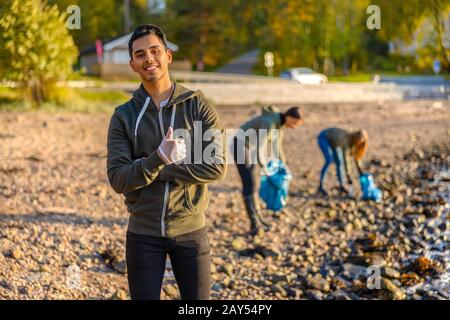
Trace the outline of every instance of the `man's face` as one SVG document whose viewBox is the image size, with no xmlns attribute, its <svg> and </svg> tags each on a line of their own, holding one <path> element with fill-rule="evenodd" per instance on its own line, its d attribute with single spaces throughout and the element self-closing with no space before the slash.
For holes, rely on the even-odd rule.
<svg viewBox="0 0 450 320">
<path fill-rule="evenodd" d="M 171 51 L 165 48 L 164 45 L 158 37 L 154 35 L 148 35 L 137 39 L 133 42 L 132 49 L 132 58 L 130 61 L 130 66 L 132 67 L 133 71 L 139 73 L 142 79 L 151 82 L 156 82 L 168 74 L 168 66 L 172 61 L 172 55 Z"/>
<path fill-rule="evenodd" d="M 303 119 L 299 119 L 289 116 L 287 116 L 285 121 L 285 125 L 286 127 L 291 129 L 295 128 L 304 123 L 304 121 Z"/>
</svg>

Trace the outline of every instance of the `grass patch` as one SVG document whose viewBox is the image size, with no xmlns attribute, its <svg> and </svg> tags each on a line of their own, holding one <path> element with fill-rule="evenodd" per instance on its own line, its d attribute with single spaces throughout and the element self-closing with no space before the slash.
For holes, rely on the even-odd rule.
<svg viewBox="0 0 450 320">
<path fill-rule="evenodd" d="M 24 94 L 22 90 L 14 88 L 0 87 L 0 111 L 20 112 L 31 111 L 43 111 L 52 113 L 57 112 L 106 113 L 111 113 L 114 108 L 126 102 L 131 98 L 131 94 L 126 92 L 110 90 L 104 91 L 90 89 L 86 89 L 59 87 L 55 88 L 50 91 L 50 100 L 53 102 L 47 102 L 38 107 L 34 106 L 28 101 L 23 98 Z"/>
<path fill-rule="evenodd" d="M 373 75 L 371 74 L 367 74 L 361 73 L 359 74 L 354 74 L 339 76 L 328 76 L 328 78 L 330 82 L 368 82 L 372 81 Z"/>
<path fill-rule="evenodd" d="M 12 102 L 15 100 L 20 99 L 20 90 L 14 88 L 4 87 L 0 87 L 0 103 L 5 103 Z"/>
<path fill-rule="evenodd" d="M 125 102 L 130 99 L 131 95 L 128 93 L 121 91 L 97 91 L 85 89 L 77 89 L 75 90 L 81 99 L 93 102 L 99 102 L 112 103 L 121 104 Z"/>
</svg>

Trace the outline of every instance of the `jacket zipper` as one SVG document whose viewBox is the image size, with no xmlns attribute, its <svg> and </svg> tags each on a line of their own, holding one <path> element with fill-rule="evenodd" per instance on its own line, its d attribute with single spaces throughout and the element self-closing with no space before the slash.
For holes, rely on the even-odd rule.
<svg viewBox="0 0 450 320">
<path fill-rule="evenodd" d="M 165 182 L 165 190 L 164 197 L 163 206 L 161 214 L 161 222 L 160 224 L 162 237 L 166 237 L 165 217 L 168 204 L 169 196 L 169 182 Z M 163 138 L 165 136 L 164 129 L 164 127 L 162 117 L 162 109 L 167 107 L 168 109 L 169 105 L 167 105 L 162 108 L 158 108 L 158 119 L 159 117 L 160 130 Z M 175 110 L 176 104 L 174 104 L 173 107 L 172 111 L 170 124 L 169 126 L 173 128 L 174 124 L 175 116 Z M 172 91 L 173 93 L 173 88 Z"/>
<path fill-rule="evenodd" d="M 164 219 L 165 219 L 169 190 L 169 184 L 167 181 L 165 184 L 165 189 L 163 205 L 161 215 L 161 221 L 160 225 L 162 237 L 166 236 L 165 224 Z M 161 110 L 162 112 L 162 108 L 158 108 L 158 115 L 160 127 L 160 129 L 163 139 L 165 135 L 163 127 L 162 115 Z"/>
<path fill-rule="evenodd" d="M 161 222 L 160 224 L 162 237 L 166 237 L 166 231 L 164 219 L 165 219 L 168 201 L 169 193 L 169 182 L 165 182 L 165 188 L 163 204 L 161 215 Z M 137 119 L 135 127 L 134 136 L 134 144 L 138 143 L 137 142 L 137 130 L 140 122 L 150 102 L 150 97 L 147 97 L 143 107 L 140 112 Z M 162 118 L 162 112 L 161 112 L 163 108 L 157 107 L 160 129 L 163 139 L 165 135 L 163 123 Z M 173 129 L 174 124 L 175 114 L 175 109 L 176 105 L 174 103 L 171 118 L 170 125 Z M 174 90 L 174 85 L 170 95 L 171 96 Z M 167 105 L 163 107 L 170 107 Z"/>
</svg>

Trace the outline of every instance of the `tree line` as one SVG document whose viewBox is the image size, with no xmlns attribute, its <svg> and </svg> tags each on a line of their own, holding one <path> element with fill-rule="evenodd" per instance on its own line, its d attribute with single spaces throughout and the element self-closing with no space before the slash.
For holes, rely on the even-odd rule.
<svg viewBox="0 0 450 320">
<path fill-rule="evenodd" d="M 377 70 L 395 71 L 400 66 L 402 70 L 425 71 L 430 72 L 433 60 L 440 59 L 444 71 L 450 72 L 449 49 L 444 46 L 450 27 L 445 25 L 450 15 L 450 0 L 288 0 L 265 1 L 257 0 L 166 0 L 164 10 L 149 10 L 148 0 L 104 0 L 94 2 L 90 0 L 1 0 L 0 5 L 0 78 L 15 81 L 31 89 L 33 98 L 44 101 L 48 84 L 70 73 L 80 50 L 93 45 L 96 39 L 108 40 L 123 35 L 129 29 L 144 23 L 159 24 L 166 32 L 169 40 L 181 47 L 175 58 L 188 58 L 194 65 L 201 60 L 208 70 L 213 70 L 238 55 L 257 48 L 261 56 L 254 72 L 262 73 L 264 69 L 262 57 L 265 51 L 273 51 L 275 59 L 274 74 L 286 68 L 304 66 L 330 74 L 346 74 L 354 72 L 373 72 Z M 401 41 L 406 46 L 414 41 L 422 43 L 412 55 L 389 55 L 389 42 L 393 40 Z M 65 27 L 66 9 L 71 5 L 80 6 L 81 28 L 69 30 Z M 377 5 L 380 9 L 380 29 L 367 28 L 368 5 Z M 424 33 L 421 29 L 426 21 L 431 31 Z M 125 12 L 129 13 L 128 20 L 124 18 Z"/>
<path fill-rule="evenodd" d="M 259 0 L 165 0 L 165 11 L 156 11 L 149 8 L 147 0 L 128 0 L 132 27 L 145 23 L 155 23 L 161 25 L 171 40 L 180 46 L 179 58 L 188 58 L 195 65 L 197 61 L 202 60 L 208 69 L 214 69 L 247 50 L 260 49 L 261 57 L 258 71 L 263 69 L 262 56 L 265 51 L 272 51 L 276 57 L 275 73 L 285 68 L 299 66 L 308 66 L 328 74 L 344 74 L 352 72 L 370 72 L 374 70 L 395 70 L 396 66 L 409 64 L 414 69 L 431 71 L 432 60 L 439 58 L 444 68 L 449 70 L 449 49 L 444 47 L 444 23 L 450 14 L 450 0 L 294 0 L 263 1 Z M 72 30 L 71 33 L 78 47 L 82 48 L 93 44 L 97 38 L 108 39 L 122 35 L 126 29 L 124 15 L 124 0 L 102 0 L 93 5 L 91 0 L 49 0 L 49 4 L 57 4 L 61 10 L 72 4 L 80 6 L 82 14 L 81 30 Z M 427 19 L 434 30 L 417 53 L 419 58 L 389 56 L 388 43 L 392 40 L 401 40 L 406 45 L 410 44 L 421 25 Z M 368 29 L 366 22 L 370 15 L 366 11 L 369 5 L 377 5 L 380 9 L 381 28 L 372 30 Z"/>
</svg>

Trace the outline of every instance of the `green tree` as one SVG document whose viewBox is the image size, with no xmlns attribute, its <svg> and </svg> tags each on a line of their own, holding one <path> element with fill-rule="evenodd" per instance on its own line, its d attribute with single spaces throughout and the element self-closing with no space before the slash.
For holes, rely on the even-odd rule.
<svg viewBox="0 0 450 320">
<path fill-rule="evenodd" d="M 48 3 L 57 5 L 61 12 L 65 12 L 70 5 L 76 5 L 80 7 L 81 15 L 81 28 L 70 30 L 76 44 L 81 49 L 88 47 L 93 46 L 96 39 L 109 40 L 121 36 L 125 34 L 124 5 L 124 0 L 103 0 L 99 1 L 85 0 L 48 0 Z M 139 25 L 154 22 L 154 17 L 149 10 L 147 0 L 129 0 L 130 10 L 131 30 Z"/>
<path fill-rule="evenodd" d="M 418 48 L 417 53 L 421 60 L 426 60 L 429 68 L 432 62 L 436 57 L 440 59 L 444 70 L 450 71 L 450 62 L 448 58 L 449 53 L 444 44 L 444 19 L 448 18 L 450 11 L 450 0 L 430 0 L 426 1 L 416 0 L 410 0 L 406 1 L 398 0 L 378 0 L 374 2 L 380 6 L 382 14 L 382 24 L 381 35 L 384 40 L 401 40 L 408 44 L 415 40 L 421 42 L 427 42 L 424 48 Z M 421 39 L 417 37 L 417 32 L 422 26 L 426 19 L 432 24 L 434 32 L 430 35 L 428 35 L 429 39 Z"/>
<path fill-rule="evenodd" d="M 76 44 L 81 50 L 87 47 L 94 46 L 96 39 L 102 39 L 102 40 L 115 38 L 124 34 L 124 25 L 123 0 L 103 0 L 94 2 L 91 0 L 49 0 L 49 4 L 56 4 L 61 12 L 66 12 L 68 6 L 73 5 L 79 6 L 81 14 L 81 24 L 80 29 L 69 30 Z M 138 10 L 134 10 L 131 12 L 135 12 Z"/>
<path fill-rule="evenodd" d="M 440 59 L 443 64 L 443 68 L 450 72 L 450 62 L 448 56 L 449 54 L 446 49 L 444 45 L 444 33 L 445 29 L 444 22 L 443 18 L 448 18 L 450 6 L 450 0 L 430 0 L 424 2 L 424 14 L 431 17 L 435 33 L 433 50 L 436 56 Z"/>
<path fill-rule="evenodd" d="M 65 25 L 65 14 L 61 14 L 56 6 L 49 6 L 38 0 L 4 0 L 0 10 L 0 48 L 0 79 L 13 81 L 25 89 L 30 89 L 32 100 L 40 104 L 47 100 L 49 89 L 54 82 L 65 77 L 72 72 L 72 66 L 77 56 L 77 49 Z"/>
<path fill-rule="evenodd" d="M 235 28 L 233 24 L 232 15 L 232 7 L 228 2 L 219 0 L 193 0 L 189 1 L 181 0 L 169 0 L 166 2 L 167 8 L 163 15 L 159 17 L 153 17 L 155 23 L 159 23 L 167 33 L 169 38 L 176 42 L 180 47 L 180 52 L 177 53 L 177 57 L 186 58 L 190 59 L 192 62 L 203 61 L 206 66 L 213 67 L 217 66 L 225 62 L 230 55 L 230 52 L 235 52 L 234 47 L 239 43 L 233 34 Z"/>
</svg>

